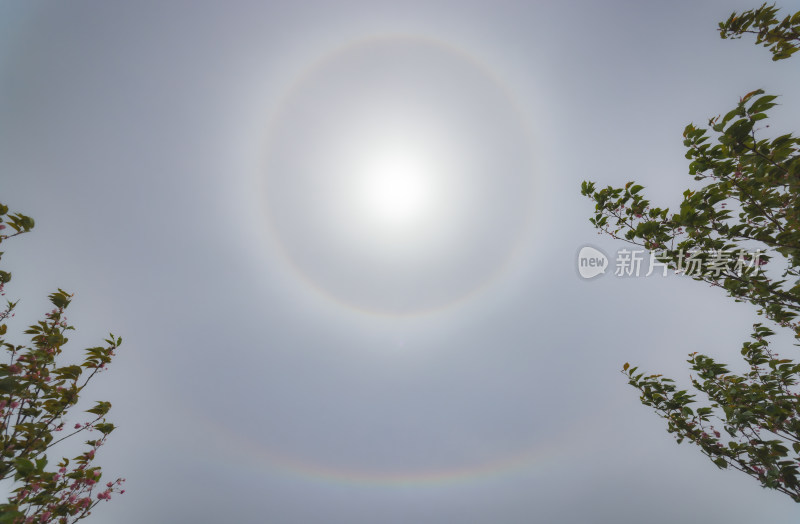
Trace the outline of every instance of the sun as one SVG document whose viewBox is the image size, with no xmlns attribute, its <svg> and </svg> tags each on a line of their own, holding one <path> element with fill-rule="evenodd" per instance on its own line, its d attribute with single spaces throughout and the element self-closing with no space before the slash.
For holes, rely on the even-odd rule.
<svg viewBox="0 0 800 524">
<path fill-rule="evenodd" d="M 437 175 L 433 160 L 421 148 L 403 144 L 391 144 L 380 146 L 364 153 L 364 157 L 360 164 L 356 182 L 356 202 L 365 220 L 374 222 L 378 226 L 397 230 L 418 226 L 430 219 L 436 208 L 437 194 Z"/>
<path fill-rule="evenodd" d="M 264 191 L 269 230 L 288 268 L 319 293 L 341 304 L 364 311 L 402 315 L 432 310 L 469 296 L 500 274 L 517 254 L 517 245 L 527 234 L 533 202 L 531 143 L 524 112 L 494 74 L 479 62 L 444 43 L 401 36 L 373 39 L 347 46 L 323 59 L 294 83 L 272 117 L 264 166 Z"/>
</svg>

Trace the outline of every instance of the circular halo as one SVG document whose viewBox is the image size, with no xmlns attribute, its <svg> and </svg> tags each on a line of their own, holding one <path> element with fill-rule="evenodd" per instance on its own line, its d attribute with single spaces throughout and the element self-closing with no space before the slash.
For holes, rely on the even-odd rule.
<svg viewBox="0 0 800 524">
<path fill-rule="evenodd" d="M 501 274 L 530 225 L 533 195 L 533 164 L 529 131 L 513 98 L 490 70 L 470 56 L 446 44 L 423 37 L 383 36 L 354 42 L 320 59 L 294 82 L 269 122 L 264 183 L 267 219 L 274 240 L 297 276 L 316 291 L 341 305 L 372 314 L 411 315 L 438 310 L 465 300 Z"/>
</svg>

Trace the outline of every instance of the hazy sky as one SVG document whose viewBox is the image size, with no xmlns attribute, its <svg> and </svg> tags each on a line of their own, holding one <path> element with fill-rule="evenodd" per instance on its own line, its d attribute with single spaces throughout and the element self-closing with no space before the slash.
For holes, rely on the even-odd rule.
<svg viewBox="0 0 800 524">
<path fill-rule="evenodd" d="M 737 472 L 719 470 L 690 445 L 678 445 L 618 371 L 626 360 L 687 383 L 686 353 L 699 350 L 734 364 L 756 318 L 754 310 L 694 281 L 673 276 L 582 280 L 575 269 L 578 249 L 589 243 L 612 255 L 625 245 L 597 235 L 588 222 L 594 206 L 578 191 L 584 178 L 604 184 L 642 183 L 654 203 L 675 206 L 689 181 L 681 134 L 684 126 L 730 110 L 742 95 L 758 87 L 781 96 L 769 132 L 798 131 L 800 70 L 797 61 L 772 62 L 769 53 L 748 40 L 722 41 L 715 28 L 731 11 L 757 7 L 760 2 L 392 1 L 305 2 L 5 2 L 0 5 L 0 201 L 36 219 L 34 233 L 8 243 L 2 263 L 14 276 L 6 297 L 23 299 L 9 331 L 19 333 L 48 309 L 46 296 L 59 286 L 76 294 L 67 316 L 77 329 L 69 342 L 74 359 L 112 330 L 124 340 L 117 360 L 84 394 L 114 404 L 109 419 L 119 426 L 97 458 L 107 477 L 126 476 L 126 493 L 95 509 L 97 523 L 555 523 L 796 522 L 796 504 Z"/>
</svg>

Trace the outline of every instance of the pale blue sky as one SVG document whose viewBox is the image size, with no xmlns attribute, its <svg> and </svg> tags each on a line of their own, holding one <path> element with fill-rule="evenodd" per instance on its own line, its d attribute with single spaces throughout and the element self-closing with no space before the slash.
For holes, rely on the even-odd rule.
<svg viewBox="0 0 800 524">
<path fill-rule="evenodd" d="M 589 242 L 611 254 L 624 245 L 596 235 L 588 221 L 593 205 L 578 192 L 584 178 L 611 185 L 637 179 L 654 202 L 675 206 L 689 181 L 681 134 L 684 126 L 729 110 L 743 94 L 759 87 L 782 96 L 770 126 L 775 133 L 794 131 L 800 112 L 797 61 L 771 62 L 769 53 L 747 41 L 722 41 L 715 26 L 733 10 L 757 7 L 758 2 L 415 2 L 348 1 L 344 2 L 6 2 L 0 5 L 0 201 L 37 219 L 36 231 L 9 244 L 2 262 L 14 275 L 7 297 L 21 297 L 16 330 L 47 310 L 46 295 L 58 286 L 76 293 L 68 318 L 78 328 L 69 342 L 76 356 L 112 331 L 125 339 L 115 364 L 85 393 L 111 402 L 116 430 L 98 458 L 108 477 L 127 476 L 127 493 L 96 509 L 96 521 L 132 523 L 554 523 L 795 522 L 796 504 L 739 473 L 717 470 L 697 449 L 677 444 L 618 372 L 625 361 L 687 381 L 686 353 L 699 350 L 735 363 L 756 313 L 695 282 L 676 277 L 580 280 L 575 269 L 576 250 Z M 412 151 L 431 161 L 423 171 L 442 185 L 420 222 L 401 230 L 383 223 L 385 206 L 365 212 L 358 183 L 347 178 L 385 149 L 389 157 Z"/>
</svg>

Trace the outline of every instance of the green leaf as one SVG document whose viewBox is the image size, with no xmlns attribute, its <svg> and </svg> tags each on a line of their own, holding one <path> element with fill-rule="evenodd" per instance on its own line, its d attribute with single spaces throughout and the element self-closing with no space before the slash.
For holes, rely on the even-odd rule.
<svg viewBox="0 0 800 524">
<path fill-rule="evenodd" d="M 111 403 L 103 401 L 98 401 L 94 407 L 90 409 L 86 410 L 86 412 L 94 414 L 101 416 L 105 415 L 111 408 Z"/>
<path fill-rule="evenodd" d="M 22 457 L 19 457 L 14 460 L 14 466 L 17 472 L 17 477 L 23 477 L 28 475 L 34 471 L 35 467 L 32 461 Z"/>
<path fill-rule="evenodd" d="M 756 100 L 751 106 L 749 110 L 750 113 L 760 113 L 771 108 L 777 105 L 771 102 L 774 100 L 778 97 L 774 95 L 766 95 Z"/>
<path fill-rule="evenodd" d="M 66 308 L 69 304 L 71 299 L 71 295 L 59 288 L 58 292 L 49 295 L 50 301 L 58 308 Z"/>
<path fill-rule="evenodd" d="M 107 435 L 112 432 L 115 428 L 114 424 L 110 423 L 98 423 L 100 424 L 95 424 L 94 428 L 101 432 L 105 435 Z"/>
<path fill-rule="evenodd" d="M 18 519 L 25 519 L 25 514 L 19 511 L 17 505 L 11 504 L 2 504 L 0 507 L 0 524 L 15 524 L 21 520 Z"/>
<path fill-rule="evenodd" d="M 11 377 L 7 378 L 0 379 L 0 393 L 7 394 L 14 392 L 18 385 L 18 379 L 16 378 Z"/>
</svg>

